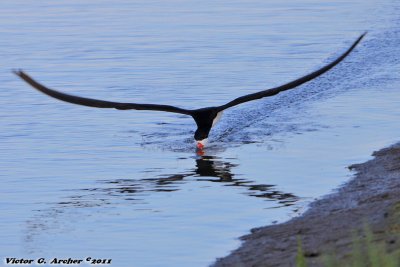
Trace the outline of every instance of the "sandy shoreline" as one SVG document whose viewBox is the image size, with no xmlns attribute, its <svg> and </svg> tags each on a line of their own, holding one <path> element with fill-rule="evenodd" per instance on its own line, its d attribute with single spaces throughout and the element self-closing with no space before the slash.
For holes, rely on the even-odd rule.
<svg viewBox="0 0 400 267">
<path fill-rule="evenodd" d="M 298 237 L 301 238 L 304 253 L 308 266 L 322 266 L 327 255 L 335 255 L 340 260 L 346 260 L 350 255 L 354 242 L 355 236 L 364 237 L 365 225 L 368 225 L 374 236 L 373 242 L 383 243 L 388 250 L 398 249 L 400 245 L 399 235 L 400 231 L 400 143 L 373 153 L 374 159 L 361 164 L 351 165 L 350 169 L 356 172 L 353 178 L 336 192 L 311 204 L 309 210 L 304 214 L 285 223 L 253 229 L 250 234 L 242 237 L 243 245 L 226 257 L 217 260 L 212 266 L 295 266 L 298 244 Z"/>
</svg>

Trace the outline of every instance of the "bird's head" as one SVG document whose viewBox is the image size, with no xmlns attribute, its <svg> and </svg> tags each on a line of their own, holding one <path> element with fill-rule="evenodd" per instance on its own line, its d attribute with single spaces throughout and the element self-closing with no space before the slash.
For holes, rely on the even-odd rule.
<svg viewBox="0 0 400 267">
<path fill-rule="evenodd" d="M 204 149 L 205 145 L 207 144 L 209 131 L 203 131 L 199 129 L 197 129 L 195 133 L 194 138 L 196 142 L 196 145 L 197 149 L 201 150 Z"/>
</svg>

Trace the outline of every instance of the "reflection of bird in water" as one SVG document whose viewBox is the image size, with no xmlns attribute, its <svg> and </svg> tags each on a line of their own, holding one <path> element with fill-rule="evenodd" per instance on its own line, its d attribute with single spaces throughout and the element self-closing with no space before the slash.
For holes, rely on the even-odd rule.
<svg viewBox="0 0 400 267">
<path fill-rule="evenodd" d="M 284 91 L 292 89 L 312 80 L 328 71 L 342 61 L 359 43 L 366 33 L 363 33 L 352 45 L 348 50 L 335 60 L 329 64 L 309 74 L 290 82 L 280 86 L 239 97 L 223 105 L 212 107 L 208 107 L 197 109 L 184 109 L 169 105 L 148 104 L 128 103 L 124 103 L 107 101 L 74 96 L 50 89 L 39 83 L 22 71 L 15 71 L 15 74 L 33 87 L 41 92 L 59 100 L 79 105 L 100 108 L 112 108 L 120 110 L 128 110 L 132 109 L 139 110 L 148 110 L 170 112 L 191 116 L 197 124 L 197 129 L 195 132 L 194 138 L 197 143 L 197 149 L 202 150 L 207 142 L 210 130 L 218 121 L 222 115 L 222 112 L 227 109 L 243 103 L 259 99 L 276 95 Z"/>
<path fill-rule="evenodd" d="M 224 162 L 219 160 L 218 161 L 216 157 L 210 156 L 202 156 L 196 159 L 196 167 L 197 167 L 194 171 L 197 175 L 202 176 L 216 177 L 220 178 L 220 182 L 224 181 L 228 182 L 233 180 L 233 175 L 230 171 L 232 167 L 236 167 L 237 165 L 229 163 L 230 162 Z"/>
<path fill-rule="evenodd" d="M 34 242 L 42 232 L 48 232 L 55 229 L 62 229 L 65 220 L 59 217 L 68 214 L 69 218 L 75 214 L 77 209 L 88 208 L 99 208 L 121 203 L 137 204 L 140 210 L 142 204 L 146 204 L 146 197 L 158 193 L 163 193 L 172 194 L 177 191 L 181 190 L 181 185 L 185 183 L 202 182 L 208 182 L 219 183 L 225 186 L 223 189 L 229 190 L 230 186 L 242 188 L 246 195 L 276 202 L 278 207 L 295 205 L 299 198 L 291 193 L 287 193 L 276 190 L 274 185 L 257 184 L 250 180 L 236 178 L 232 171 L 237 165 L 213 156 L 203 156 L 195 158 L 195 167 L 184 174 L 164 175 L 161 177 L 146 179 L 114 179 L 98 181 L 98 186 L 83 189 L 73 190 L 74 194 L 69 196 L 47 209 L 39 210 L 39 214 L 27 221 L 27 228 L 25 240 L 26 244 L 28 250 L 37 251 L 37 247 Z"/>
<path fill-rule="evenodd" d="M 250 196 L 276 201 L 281 205 L 289 206 L 295 204 L 299 198 L 293 194 L 279 191 L 275 189 L 275 185 L 263 184 L 255 184 L 253 181 L 241 178 L 235 178 L 235 176 L 230 170 L 238 165 L 225 161 L 213 156 L 201 156 L 196 158 L 196 168 L 186 173 L 170 175 L 165 175 L 162 177 L 142 179 L 141 180 L 131 179 L 117 179 L 104 181 L 105 183 L 114 185 L 113 187 L 85 189 L 91 191 L 102 191 L 113 195 L 124 194 L 132 197 L 136 194 L 140 194 L 146 192 L 172 192 L 180 190 L 178 186 L 184 182 L 186 177 L 194 177 L 196 181 L 203 181 L 217 183 L 221 183 L 228 186 L 240 187 L 247 190 L 246 194 Z M 192 179 L 185 182 L 190 182 L 194 179 Z"/>
<path fill-rule="evenodd" d="M 287 206 L 294 205 L 300 198 L 291 193 L 287 193 L 277 190 L 275 185 L 265 184 L 257 184 L 253 181 L 241 178 L 236 178 L 231 169 L 238 166 L 214 156 L 202 156 L 196 158 L 196 167 L 186 173 L 170 175 L 165 175 L 156 178 L 134 179 L 119 179 L 101 180 L 98 187 L 94 187 L 76 190 L 77 194 L 70 196 L 67 200 L 57 203 L 61 206 L 76 207 L 90 207 L 107 205 L 111 203 L 114 198 L 118 200 L 136 201 L 140 200 L 141 204 L 145 200 L 146 196 L 159 192 L 173 192 L 181 190 L 180 187 L 183 183 L 200 182 L 205 182 L 220 183 L 227 187 L 237 187 L 245 189 L 245 194 L 249 196 L 275 201 L 281 205 Z M 190 177 L 191 179 L 184 179 Z"/>
<path fill-rule="evenodd" d="M 232 167 L 236 167 L 237 165 L 222 161 L 218 160 L 216 157 L 210 156 L 204 156 L 196 160 L 197 170 L 196 168 L 196 173 L 200 176 L 218 177 L 220 180 L 210 179 L 197 179 L 203 181 L 218 182 L 227 183 L 226 186 L 236 186 L 245 188 L 249 190 L 248 195 L 251 196 L 275 200 L 282 204 L 287 205 L 291 205 L 295 203 L 299 198 L 291 193 L 285 193 L 274 189 L 275 187 L 274 185 L 262 184 L 255 184 L 252 181 L 244 179 L 238 179 L 234 177 L 230 170 Z"/>
</svg>

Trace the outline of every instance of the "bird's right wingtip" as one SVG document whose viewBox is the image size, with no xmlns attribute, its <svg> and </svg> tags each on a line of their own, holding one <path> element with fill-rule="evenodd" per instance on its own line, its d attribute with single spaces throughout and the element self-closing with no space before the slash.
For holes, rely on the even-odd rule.
<svg viewBox="0 0 400 267">
<path fill-rule="evenodd" d="M 20 77 L 24 74 L 22 70 L 20 69 L 13 69 L 12 72 L 16 75 Z"/>
</svg>

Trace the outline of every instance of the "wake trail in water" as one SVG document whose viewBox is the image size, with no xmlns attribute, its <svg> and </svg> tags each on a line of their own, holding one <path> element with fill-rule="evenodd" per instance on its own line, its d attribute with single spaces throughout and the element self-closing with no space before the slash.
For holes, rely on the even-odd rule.
<svg viewBox="0 0 400 267">
<path fill-rule="evenodd" d="M 327 73 L 293 90 L 282 93 L 276 96 L 248 103 L 225 111 L 220 122 L 212 130 L 209 137 L 210 141 L 208 148 L 213 151 L 217 149 L 224 150 L 229 147 L 252 143 L 268 144 L 272 146 L 278 142 L 282 134 L 299 134 L 309 131 L 317 131 L 322 128 L 330 127 L 313 118 L 314 114 L 309 114 L 307 107 L 314 102 L 319 102 L 352 90 L 361 90 L 365 87 L 378 89 L 384 84 L 398 78 L 395 74 L 391 77 L 384 71 L 395 66 L 399 66 L 399 57 L 395 56 L 400 54 L 400 48 L 398 44 L 400 40 L 400 31 L 396 30 L 374 33 L 370 33 L 349 57 Z M 147 134 L 141 144 L 144 148 L 157 147 L 165 150 L 186 152 L 193 151 L 193 135 L 196 125 L 187 121 L 178 127 L 172 124 L 166 125 L 167 131 Z M 321 65 L 325 64 L 335 58 L 342 51 L 338 51 Z"/>
</svg>

